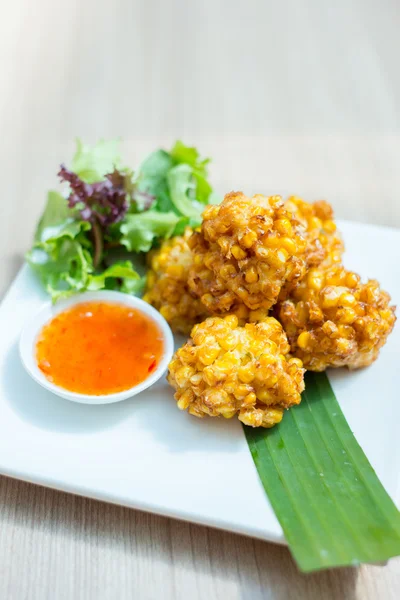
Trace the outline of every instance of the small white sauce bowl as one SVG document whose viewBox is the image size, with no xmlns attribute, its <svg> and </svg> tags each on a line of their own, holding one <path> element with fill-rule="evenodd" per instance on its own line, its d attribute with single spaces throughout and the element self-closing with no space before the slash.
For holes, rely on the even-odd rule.
<svg viewBox="0 0 400 600">
<path fill-rule="evenodd" d="M 65 300 L 60 301 L 53 305 L 49 301 L 41 309 L 25 326 L 21 334 L 19 342 L 19 351 L 23 365 L 28 373 L 35 381 L 48 390 L 59 396 L 74 402 L 89 404 L 107 404 L 121 401 L 138 394 L 153 385 L 165 372 L 173 354 L 174 348 L 174 342 L 171 330 L 167 322 L 157 310 L 141 299 L 120 292 L 103 290 L 94 292 L 87 292 L 75 295 Z M 36 357 L 36 346 L 39 335 L 44 325 L 50 322 L 56 315 L 73 306 L 83 303 L 93 301 L 105 302 L 122 305 L 133 308 L 150 317 L 158 326 L 162 334 L 164 342 L 164 353 L 156 369 L 147 379 L 131 388 L 117 393 L 98 395 L 83 394 L 70 391 L 50 382 L 38 367 Z"/>
</svg>

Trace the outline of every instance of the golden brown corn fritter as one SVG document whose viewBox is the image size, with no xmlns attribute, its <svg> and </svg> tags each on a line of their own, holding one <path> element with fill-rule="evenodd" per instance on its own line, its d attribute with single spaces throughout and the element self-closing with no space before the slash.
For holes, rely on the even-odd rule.
<svg viewBox="0 0 400 600">
<path fill-rule="evenodd" d="M 288 357 L 289 344 L 280 324 L 272 316 L 257 324 L 247 324 L 241 327 L 236 316 L 231 315 L 223 318 L 217 317 L 210 318 L 193 328 L 191 338 L 183 347 L 179 349 L 170 363 L 168 381 L 176 390 L 175 398 L 180 409 L 186 409 L 195 416 L 202 417 L 206 415 L 230 418 L 236 414 L 243 423 L 253 426 L 271 427 L 282 419 L 283 409 L 300 403 L 300 395 L 304 387 L 302 362 L 298 359 Z"/>
<path fill-rule="evenodd" d="M 284 201 L 278 196 L 266 197 L 259 195 L 249 198 L 241 193 L 229 193 L 220 205 L 206 207 L 201 230 L 192 234 L 191 230 L 164 243 L 152 257 L 146 299 L 159 309 L 175 331 L 188 333 L 193 325 L 212 315 L 216 315 L 193 328 L 192 337 L 176 354 L 170 365 L 169 381 L 175 389 L 178 406 L 197 416 L 231 416 L 238 414 L 239 419 L 248 425 L 270 427 L 281 420 L 283 409 L 299 402 L 303 384 L 303 367 L 319 372 L 329 367 L 347 366 L 352 369 L 369 365 L 376 359 L 395 323 L 394 307 L 390 306 L 390 296 L 374 280 L 362 285 L 359 275 L 345 270 L 341 263 L 344 246 L 335 224 L 332 209 L 327 202 L 321 201 L 310 204 L 295 196 Z M 281 325 L 268 314 L 271 309 Z"/>
<path fill-rule="evenodd" d="M 341 236 L 337 231 L 332 208 L 328 202 L 324 201 L 317 201 L 313 203 L 309 203 L 296 196 L 290 196 L 284 205 L 286 210 L 291 213 L 294 218 L 300 222 L 304 229 L 306 241 L 306 266 L 307 270 L 313 267 L 318 266 L 324 268 L 340 264 L 342 255 L 344 251 L 344 245 Z"/>
<path fill-rule="evenodd" d="M 177 236 L 163 243 L 160 249 L 152 252 L 149 256 L 150 269 L 147 276 L 147 289 L 143 299 L 153 305 L 164 317 L 176 333 L 189 334 L 194 324 L 206 318 L 208 314 L 206 309 L 202 302 L 189 291 L 188 284 L 189 269 L 192 265 L 192 253 L 186 242 L 192 234 L 192 230 L 188 227 L 183 236 Z"/>
<path fill-rule="evenodd" d="M 194 254 L 194 263 L 189 273 L 189 286 L 195 295 L 199 297 L 210 312 L 216 314 L 226 313 L 234 306 L 242 303 L 252 310 L 261 308 L 270 309 L 276 302 L 284 286 L 292 285 L 304 276 L 306 267 L 305 257 L 306 243 L 303 233 L 304 227 L 285 210 L 281 197 L 275 196 L 269 198 L 259 195 L 249 198 L 241 193 L 229 193 L 220 205 L 207 207 L 203 214 L 202 232 L 196 232 L 188 242 Z"/>
<path fill-rule="evenodd" d="M 305 279 L 300 282 L 290 297 L 279 305 L 276 313 L 287 334 L 293 354 L 302 360 L 306 369 L 323 372 L 326 368 L 346 366 L 353 369 L 370 365 L 378 356 L 379 350 L 384 344 L 395 323 L 394 307 L 389 305 L 391 296 L 381 290 L 377 281 L 371 280 L 364 284 L 360 284 L 360 277 L 356 274 L 346 270 L 340 265 L 326 270 L 319 268 L 310 269 Z"/>
</svg>

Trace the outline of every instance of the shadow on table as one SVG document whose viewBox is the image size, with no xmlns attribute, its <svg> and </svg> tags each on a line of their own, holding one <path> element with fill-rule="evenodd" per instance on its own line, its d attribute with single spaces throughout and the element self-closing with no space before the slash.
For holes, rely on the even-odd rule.
<svg viewBox="0 0 400 600">
<path fill-rule="evenodd" d="M 337 600 L 348 600 L 355 597 L 355 589 L 359 572 L 358 568 L 344 568 L 306 575 L 300 574 L 287 548 L 229 533 L 136 511 L 54 491 L 2 478 L 0 500 L 5 509 L 0 515 L 8 514 L 8 520 L 23 523 L 26 528 L 51 534 L 58 539 L 52 541 L 59 549 L 60 562 L 52 568 L 64 569 L 63 557 L 67 554 L 85 559 L 75 561 L 74 576 L 78 582 L 82 576 L 89 579 L 103 573 L 105 578 L 113 578 L 116 598 L 121 584 L 118 578 L 114 579 L 117 573 L 124 577 L 124 597 L 131 597 L 127 593 L 131 586 L 137 591 L 139 586 L 143 597 L 154 597 L 155 591 L 163 590 L 165 598 L 184 598 L 188 589 L 197 590 L 196 598 L 240 598 L 244 600 L 261 600 L 265 598 L 276 600 L 308 600 L 312 599 Z M 30 569 L 35 569 L 35 552 L 29 559 Z M 47 560 L 42 551 L 38 560 Z M 146 577 L 141 576 L 145 569 Z M 49 553 L 53 546 L 49 544 Z"/>
<path fill-rule="evenodd" d="M 134 419 L 134 428 L 145 431 L 169 450 L 180 453 L 189 448 L 191 452 L 217 449 L 227 453 L 240 451 L 243 445 L 243 431 L 238 421 L 221 419 L 198 419 L 185 412 L 177 410 L 171 387 L 163 380 L 139 395 L 125 401 L 106 405 L 86 405 L 72 402 L 59 397 L 43 388 L 29 377 L 23 367 L 19 355 L 18 347 L 15 343 L 11 348 L 4 362 L 4 367 L 1 375 L 7 400 L 12 409 L 24 420 L 44 430 L 63 433 L 87 434 L 99 432 L 114 426 L 124 420 Z"/>
<path fill-rule="evenodd" d="M 13 344 L 5 360 L 2 376 L 8 402 L 13 410 L 23 419 L 44 430 L 55 431 L 62 433 L 88 433 L 106 429 L 113 426 L 128 416 L 132 412 L 134 399 L 123 402 L 107 405 L 85 405 L 71 402 L 57 396 L 46 390 L 30 378 L 23 368 L 19 355 L 17 344 Z"/>
<path fill-rule="evenodd" d="M 187 412 L 178 410 L 173 395 L 173 390 L 164 379 L 155 386 L 140 394 L 135 411 L 135 422 L 138 428 L 146 431 L 154 438 L 156 442 L 161 444 L 170 451 L 180 453 L 186 450 L 192 452 L 208 450 L 212 451 L 216 449 L 221 452 L 238 452 L 243 449 L 244 437 L 241 425 L 237 419 L 209 418 L 197 418 Z"/>
</svg>

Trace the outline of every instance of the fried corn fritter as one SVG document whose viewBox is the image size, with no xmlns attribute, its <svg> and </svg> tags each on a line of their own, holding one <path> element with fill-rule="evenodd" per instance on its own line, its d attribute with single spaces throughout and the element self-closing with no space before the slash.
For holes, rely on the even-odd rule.
<svg viewBox="0 0 400 600">
<path fill-rule="evenodd" d="M 147 288 L 143 299 L 159 310 L 175 332 L 189 334 L 194 324 L 206 318 L 207 310 L 198 298 L 195 298 L 188 288 L 188 275 L 192 262 L 193 257 L 190 249 L 186 243 L 192 234 L 192 230 L 188 227 L 183 236 L 177 236 L 164 242 L 161 247 L 150 255 L 150 267 L 147 278 Z"/>
<path fill-rule="evenodd" d="M 211 313 L 218 314 L 230 311 L 236 305 L 244 304 L 251 310 L 268 309 L 276 302 L 283 286 L 300 280 L 304 275 L 306 266 L 305 259 L 306 242 L 303 225 L 284 208 L 282 198 L 278 196 L 266 197 L 259 194 L 250 198 L 241 193 L 231 193 L 226 195 L 221 205 L 207 207 L 203 214 L 202 229 L 190 238 L 189 244 L 194 253 L 194 261 L 189 273 L 189 288 L 196 294 Z"/>
<path fill-rule="evenodd" d="M 378 282 L 370 279 L 366 284 L 362 284 L 358 275 L 339 266 L 328 269 L 311 268 L 305 279 L 297 285 L 290 298 L 282 302 L 278 307 L 276 313 L 288 337 L 293 354 L 302 360 L 306 369 L 314 371 L 322 371 L 329 367 L 339 367 L 346 366 L 353 369 L 370 365 L 378 356 L 380 349 L 384 344 L 395 323 L 394 307 L 390 305 L 390 295 L 381 289 Z"/>
<path fill-rule="evenodd" d="M 284 205 L 286 210 L 292 214 L 305 228 L 307 244 L 306 251 L 306 264 L 308 269 L 314 267 L 319 266 L 325 268 L 340 264 L 344 249 L 343 241 L 341 236 L 338 232 L 334 219 L 333 210 L 330 204 L 325 201 L 317 201 L 313 203 L 309 203 L 296 196 L 291 196 L 286 200 Z"/>
<path fill-rule="evenodd" d="M 243 327 L 239 326 L 238 319 L 234 314 L 223 318 L 213 317 L 207 319 L 193 328 L 190 340 L 176 352 L 169 366 L 168 382 L 176 389 L 175 397 L 179 408 L 199 417 L 206 416 L 231 418 L 236 414 L 243 423 L 255 427 L 271 427 L 281 421 L 284 409 L 300 403 L 300 395 L 304 388 L 302 360 L 288 357 L 289 346 L 286 336 L 277 320 L 271 317 L 257 324 L 247 324 Z"/>
</svg>

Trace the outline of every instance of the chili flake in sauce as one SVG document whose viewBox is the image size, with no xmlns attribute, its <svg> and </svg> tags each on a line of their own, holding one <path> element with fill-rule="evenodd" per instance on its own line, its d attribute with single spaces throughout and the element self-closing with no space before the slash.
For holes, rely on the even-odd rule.
<svg viewBox="0 0 400 600">
<path fill-rule="evenodd" d="M 136 309 L 121 304 L 93 301 L 79 304 L 60 313 L 44 326 L 40 333 L 36 346 L 36 357 L 38 366 L 49 381 L 63 388 L 73 392 L 94 395 L 105 395 L 127 390 L 147 379 L 156 368 L 164 352 L 163 335 L 157 324 L 147 315 Z"/>
</svg>

